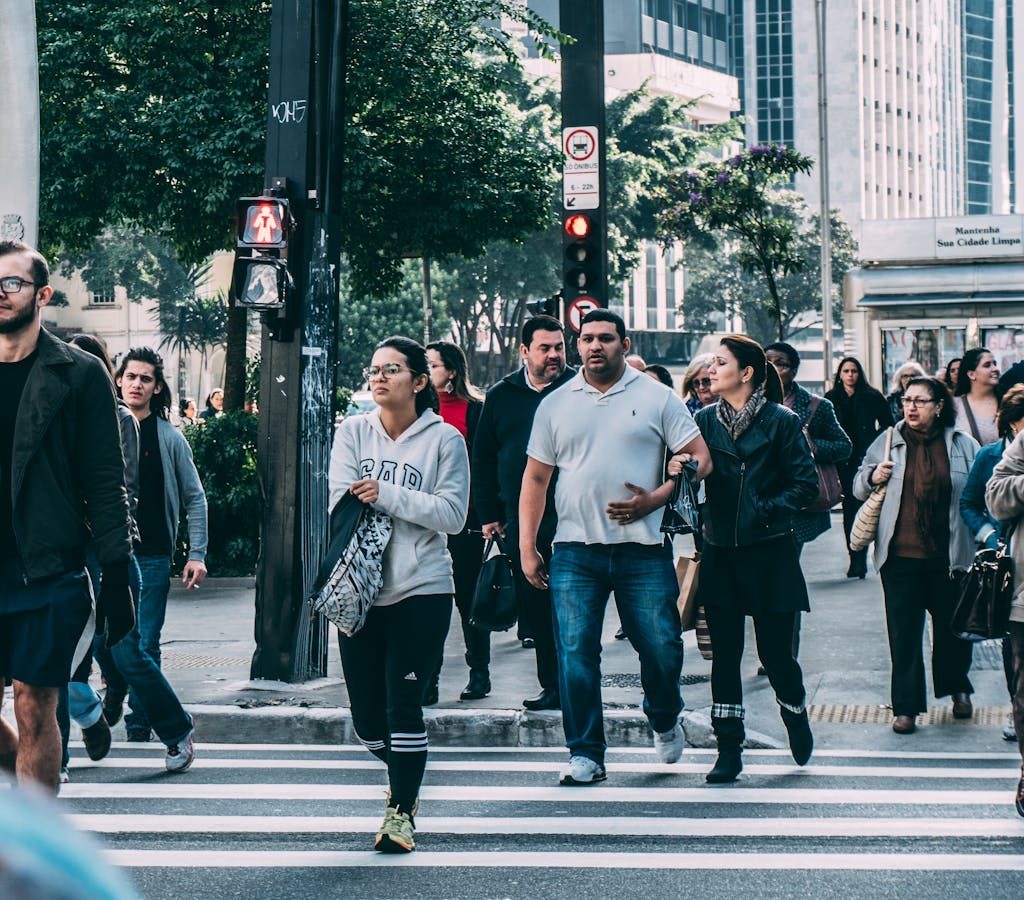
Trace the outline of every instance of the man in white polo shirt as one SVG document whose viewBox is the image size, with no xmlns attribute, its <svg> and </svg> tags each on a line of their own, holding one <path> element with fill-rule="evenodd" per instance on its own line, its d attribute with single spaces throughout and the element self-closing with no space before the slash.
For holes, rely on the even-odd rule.
<svg viewBox="0 0 1024 900">
<path fill-rule="evenodd" d="M 540 404 L 533 423 L 520 499 L 520 548 L 523 573 L 538 590 L 551 586 L 564 728 L 571 761 L 561 774 L 562 784 L 588 784 L 605 779 L 605 744 L 600 679 L 601 633 L 608 596 L 614 592 L 620 620 L 640 659 L 645 711 L 655 735 L 655 745 L 663 762 L 676 762 L 681 756 L 684 738 L 678 720 L 683 704 L 678 684 L 684 651 L 675 602 L 678 592 L 671 549 L 660 532 L 660 516 L 655 514 L 668 501 L 673 483 L 664 476 L 665 452 L 686 453 L 698 461 L 698 479 L 711 471 L 710 454 L 681 398 L 658 382 L 625 365 L 630 346 L 621 317 L 601 308 L 583 317 L 578 345 L 582 366 L 574 378 Z M 546 489 L 555 469 L 559 470 L 555 498 L 558 521 L 549 575 L 536 546 L 536 534 L 545 506 Z"/>
</svg>

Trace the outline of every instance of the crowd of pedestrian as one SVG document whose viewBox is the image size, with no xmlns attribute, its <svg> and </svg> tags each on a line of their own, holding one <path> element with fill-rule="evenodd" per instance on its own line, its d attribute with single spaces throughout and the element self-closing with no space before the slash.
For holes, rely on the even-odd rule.
<svg viewBox="0 0 1024 900">
<path fill-rule="evenodd" d="M 388 767 L 387 808 L 374 842 L 380 851 L 410 852 L 428 753 L 424 708 L 439 701 L 439 675 L 453 611 L 457 609 L 466 650 L 464 700 L 483 700 L 491 690 L 490 634 L 473 623 L 484 550 L 495 543 L 508 559 L 522 629 L 535 653 L 539 694 L 522 700 L 526 710 L 560 710 L 569 756 L 559 778 L 564 785 L 589 785 L 607 779 L 601 684 L 601 639 L 608 598 L 614 596 L 621 632 L 638 653 L 645 712 L 659 759 L 674 764 L 683 754 L 681 675 L 683 650 L 672 542 L 660 528 L 661 514 L 681 479 L 691 478 L 701 506 L 699 604 L 704 610 L 713 650 L 711 718 L 719 755 L 705 779 L 714 785 L 735 781 L 741 773 L 745 715 L 741 666 L 748 618 L 797 765 L 808 763 L 814 746 L 799 655 L 801 615 L 812 607 L 801 565 L 802 546 L 827 531 L 839 501 L 849 552 L 848 578 L 869 576 L 867 552 L 853 540 L 861 504 L 871 498 L 878 514 L 872 564 L 880 579 L 891 658 L 892 729 L 910 735 L 928 704 L 922 641 L 931 616 L 933 694 L 951 698 L 954 717 L 972 717 L 972 644 L 953 633 L 952 614 L 959 586 L 978 549 L 1008 546 L 1019 571 L 1003 662 L 1014 714 L 1005 735 L 1024 744 L 1024 551 L 1013 537 L 1024 509 L 1024 385 L 1007 390 L 991 352 L 976 348 L 934 378 L 911 360 L 896 370 L 888 398 L 870 385 L 859 359 L 844 357 L 826 397 L 799 385 L 800 355 L 791 344 L 724 335 L 715 351 L 692 360 L 677 392 L 670 371 L 634 355 L 624 321 L 600 308 L 579 322 L 579 369 L 568 367 L 564 326 L 548 315 L 529 318 L 520 335 L 521 366 L 483 394 L 470 381 L 466 355 L 453 343 L 389 337 L 375 347 L 364 372 L 376 408 L 344 419 L 335 434 L 327 480 L 332 509 L 345 497 L 375 514 L 361 531 L 369 580 L 355 567 L 349 593 L 372 593 L 360 627 L 339 631 L 340 654 L 357 738 Z M 82 335 L 65 344 L 41 327 L 39 312 L 52 295 L 44 257 L 20 243 L 0 243 L 0 681 L 12 682 L 18 733 L 0 719 L 0 768 L 57 789 L 70 719 L 79 722 L 90 758 L 105 756 L 126 699 L 128 740 L 163 742 L 168 771 L 184 772 L 194 759 L 193 723 L 160 670 L 160 640 L 179 525 L 189 534 L 182 583 L 196 589 L 206 577 L 206 501 L 186 440 L 170 422 L 171 396 L 159 354 L 147 347 L 129 350 L 114 373 L 101 341 Z M 216 388 L 197 417 L 194 399 L 180 398 L 181 420 L 197 422 L 221 415 L 224 393 Z M 102 699 L 88 684 L 94 661 L 107 688 Z M 1015 804 L 1024 816 L 1024 777 Z"/>
</svg>

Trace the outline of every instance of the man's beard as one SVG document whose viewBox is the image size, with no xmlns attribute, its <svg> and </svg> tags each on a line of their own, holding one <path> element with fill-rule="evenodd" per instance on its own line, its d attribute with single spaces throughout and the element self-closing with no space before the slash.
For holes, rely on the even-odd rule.
<svg viewBox="0 0 1024 900">
<path fill-rule="evenodd" d="M 15 334 L 27 328 L 35 318 L 36 312 L 35 303 L 28 305 L 12 319 L 0 321 L 0 334 Z"/>
<path fill-rule="evenodd" d="M 547 363 L 538 368 L 530 370 L 533 379 L 536 383 L 549 384 L 558 379 L 564 371 L 564 366 L 559 364 L 557 371 L 549 375 Z"/>
</svg>

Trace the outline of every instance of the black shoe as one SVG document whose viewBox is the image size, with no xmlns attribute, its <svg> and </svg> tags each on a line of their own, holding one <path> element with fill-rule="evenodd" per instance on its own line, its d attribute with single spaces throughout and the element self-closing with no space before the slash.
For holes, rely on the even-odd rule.
<svg viewBox="0 0 1024 900">
<path fill-rule="evenodd" d="M 488 696 L 491 690 L 491 685 L 488 670 L 471 670 L 467 685 L 460 695 L 460 700 L 477 700 L 482 699 Z"/>
<path fill-rule="evenodd" d="M 115 726 L 122 718 L 125 695 L 113 693 L 108 689 L 104 697 L 103 704 L 103 716 L 109 727 Z"/>
<path fill-rule="evenodd" d="M 810 759 L 813 751 L 813 737 L 809 724 L 809 720 L 806 710 L 798 715 L 782 707 L 782 717 L 788 733 L 789 744 L 794 761 L 800 766 L 805 766 Z"/>
<path fill-rule="evenodd" d="M 758 677 L 759 676 L 767 676 L 767 670 L 763 665 L 759 665 L 756 673 Z"/>
<path fill-rule="evenodd" d="M 535 639 L 531 637 L 525 637 L 521 639 L 521 645 L 523 649 L 533 649 L 535 646 Z"/>
<path fill-rule="evenodd" d="M 614 636 L 614 640 L 626 640 L 627 636 L 623 628 L 620 626 L 616 632 Z"/>
<path fill-rule="evenodd" d="M 87 754 L 91 760 L 98 761 L 107 756 L 111 748 L 112 739 L 111 730 L 102 713 L 97 722 L 92 725 L 82 729 L 83 740 Z"/>
<path fill-rule="evenodd" d="M 715 765 L 706 775 L 706 782 L 712 784 L 724 784 L 736 781 L 743 768 L 741 752 L 741 748 L 737 746 L 720 747 Z"/>
<path fill-rule="evenodd" d="M 1022 817 L 1024 817 L 1024 776 L 1023 774 L 1018 784 L 1015 796 L 1015 807 L 1018 814 Z"/>
<path fill-rule="evenodd" d="M 550 689 L 543 689 L 537 697 L 524 699 L 523 704 L 525 709 L 534 711 L 545 710 L 558 710 L 561 708 L 560 703 L 560 697 L 558 691 Z"/>
<path fill-rule="evenodd" d="M 857 563 L 851 562 L 846 575 L 847 578 L 856 578 L 863 579 L 866 577 L 867 571 L 866 562 Z"/>
<path fill-rule="evenodd" d="M 152 732 L 148 729 L 127 729 L 127 742 L 150 742 L 152 738 Z"/>
</svg>

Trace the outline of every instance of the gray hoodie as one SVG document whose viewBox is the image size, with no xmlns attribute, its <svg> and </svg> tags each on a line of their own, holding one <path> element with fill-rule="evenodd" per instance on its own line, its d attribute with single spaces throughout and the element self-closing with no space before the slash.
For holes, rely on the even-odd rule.
<svg viewBox="0 0 1024 900">
<path fill-rule="evenodd" d="M 372 478 L 379 482 L 379 498 L 373 507 L 393 517 L 393 533 L 384 555 L 384 583 L 375 605 L 391 605 L 413 595 L 454 593 L 452 566 L 445 534 L 458 534 L 464 526 L 469 503 L 469 467 L 466 446 L 461 434 L 428 409 L 394 441 L 381 424 L 379 409 L 363 415 L 349 416 L 336 430 L 329 466 L 330 505 L 331 510 L 355 481 Z"/>
</svg>

